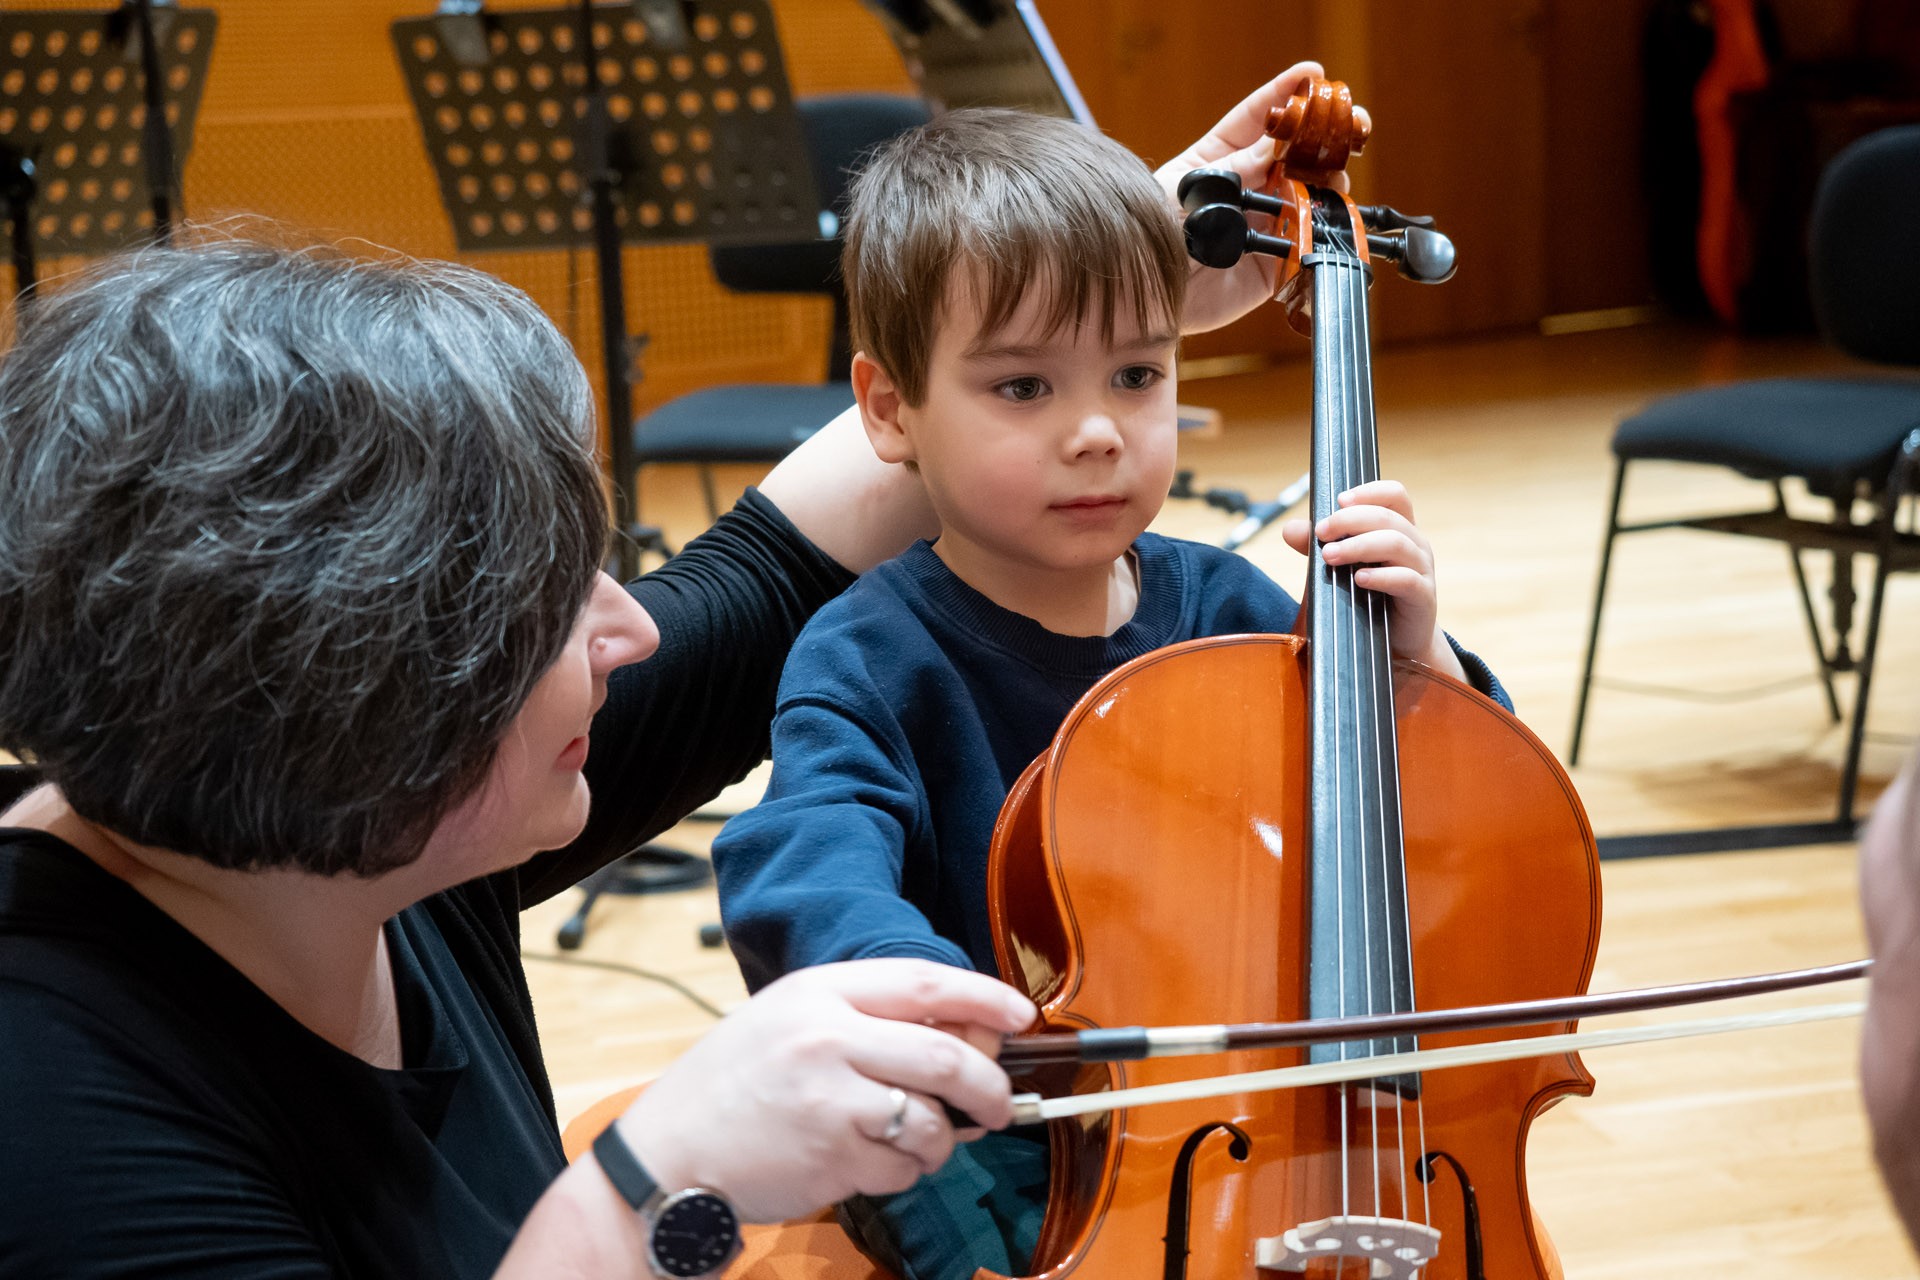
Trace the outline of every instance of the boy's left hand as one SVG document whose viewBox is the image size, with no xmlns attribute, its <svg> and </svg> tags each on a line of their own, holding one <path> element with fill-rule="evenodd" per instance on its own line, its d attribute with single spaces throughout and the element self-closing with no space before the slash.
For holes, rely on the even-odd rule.
<svg viewBox="0 0 1920 1280">
<path fill-rule="evenodd" d="M 1467 680 L 1466 673 L 1437 622 L 1437 588 L 1432 545 L 1415 524 L 1411 500 L 1404 486 L 1395 480 L 1377 480 L 1343 492 L 1337 496 L 1337 510 L 1313 529 L 1326 564 L 1362 566 L 1354 572 L 1354 584 L 1391 598 L 1390 649 L 1395 656 L 1415 660 L 1458 679 Z M 1299 554 L 1308 554 L 1309 521 L 1294 518 L 1283 525 L 1283 537 Z"/>
</svg>

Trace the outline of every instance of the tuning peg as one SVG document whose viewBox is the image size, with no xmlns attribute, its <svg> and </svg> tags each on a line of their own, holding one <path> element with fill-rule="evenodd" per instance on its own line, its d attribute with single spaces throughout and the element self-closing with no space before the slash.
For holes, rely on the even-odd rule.
<svg viewBox="0 0 1920 1280">
<path fill-rule="evenodd" d="M 1417 283 L 1441 283 L 1452 277 L 1456 269 L 1455 247 L 1446 236 L 1420 226 L 1410 226 L 1396 233 L 1367 236 L 1371 255 L 1393 262 L 1400 276 Z"/>
<path fill-rule="evenodd" d="M 1386 205 L 1362 205 L 1357 208 L 1367 229 L 1378 231 L 1391 231 L 1413 228 L 1432 229 L 1435 220 L 1430 216 L 1417 216 L 1405 215 Z"/>
<path fill-rule="evenodd" d="M 1245 191 L 1242 179 L 1232 170 L 1207 168 L 1189 171 L 1180 181 L 1176 190 L 1182 206 L 1189 214 L 1210 204 L 1223 204 L 1278 216 L 1288 211 L 1288 203 L 1265 193 Z"/>
<path fill-rule="evenodd" d="M 1456 258 L 1454 245 L 1446 235 L 1418 226 L 1411 226 L 1405 231 L 1406 249 L 1399 265 L 1400 274 L 1411 280 L 1422 283 L 1440 283 L 1452 278 L 1456 269 Z"/>
<path fill-rule="evenodd" d="M 1183 209 L 1190 214 L 1207 205 L 1218 204 L 1239 208 L 1244 189 L 1242 179 L 1232 170 L 1209 168 L 1191 170 L 1181 178 L 1177 188 L 1177 194 Z"/>
<path fill-rule="evenodd" d="M 1232 267 L 1248 251 L 1282 258 L 1293 253 L 1294 245 L 1287 240 L 1254 232 L 1249 228 L 1244 211 L 1224 203 L 1203 205 L 1189 214 L 1184 224 L 1189 255 L 1204 265 L 1220 268 Z"/>
<path fill-rule="evenodd" d="M 1184 221 L 1186 245 L 1190 256 L 1204 265 L 1219 268 L 1231 267 L 1245 254 L 1250 231 L 1244 212 L 1235 205 L 1224 203 L 1209 203 L 1193 209 Z"/>
</svg>

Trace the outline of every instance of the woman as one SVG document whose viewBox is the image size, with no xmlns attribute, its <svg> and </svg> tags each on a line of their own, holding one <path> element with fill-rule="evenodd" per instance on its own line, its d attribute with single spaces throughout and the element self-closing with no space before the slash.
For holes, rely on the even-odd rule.
<svg viewBox="0 0 1920 1280">
<path fill-rule="evenodd" d="M 606 539 L 586 380 L 563 339 L 525 297 L 478 272 L 228 244 L 123 259 L 46 299 L 0 370 L 0 745 L 36 760 L 50 782 L 0 815 L 0 1092 L 11 1112 L 0 1172 L 0 1274 L 521 1276 L 708 1273 L 726 1261 L 725 1221 L 666 1220 L 662 1200 L 757 1219 L 788 1217 L 854 1194 L 895 1192 L 944 1161 L 957 1137 L 942 1101 L 991 1126 L 1009 1119 L 1008 1082 L 985 1051 L 1033 1015 L 1027 1001 L 980 975 L 902 961 L 830 967 L 777 983 L 713 1030 L 640 1098 L 593 1160 L 565 1166 L 516 946 L 518 913 L 685 814 L 760 758 L 779 664 L 799 625 L 858 570 L 903 547 L 927 520 L 913 480 L 875 461 L 851 416 L 823 430 L 673 563 L 623 590 L 597 571 Z M 1260 173 L 1259 124 L 1307 70 L 1305 63 L 1262 87 L 1165 174 L 1213 161 Z M 1260 267 L 1204 279 L 1195 328 L 1231 317 L 1265 295 Z"/>
</svg>

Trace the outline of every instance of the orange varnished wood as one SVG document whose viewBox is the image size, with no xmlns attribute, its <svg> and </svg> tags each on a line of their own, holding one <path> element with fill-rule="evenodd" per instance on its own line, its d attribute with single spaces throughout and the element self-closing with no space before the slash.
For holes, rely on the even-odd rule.
<svg viewBox="0 0 1920 1280">
<path fill-rule="evenodd" d="M 1289 211 L 1280 217 L 1274 234 L 1293 243 L 1294 250 L 1277 264 L 1274 295 L 1282 305 L 1290 327 L 1302 335 L 1312 337 L 1311 290 L 1300 260 L 1315 251 L 1309 186 L 1326 186 L 1345 166 L 1349 158 L 1361 153 L 1370 135 L 1370 125 L 1356 113 L 1350 89 L 1343 83 L 1314 77 L 1304 91 L 1293 94 L 1285 105 L 1270 112 L 1264 131 L 1276 144 L 1275 156 L 1261 190 L 1282 200 Z M 1354 249 L 1363 262 L 1369 259 L 1366 232 L 1358 214 L 1349 200 L 1345 215 L 1351 226 Z"/>
<path fill-rule="evenodd" d="M 1305 92 L 1293 94 L 1287 104 L 1271 112 L 1264 131 L 1283 149 L 1278 159 L 1288 178 L 1324 185 L 1333 174 L 1343 172 L 1350 157 L 1361 154 L 1370 135 L 1370 126 L 1356 114 L 1350 88 L 1342 82 L 1315 78 Z"/>
<path fill-rule="evenodd" d="M 1016 789 L 992 851 L 997 882 L 1043 893 L 1060 925 L 1034 926 L 1032 904 L 997 904 L 996 945 L 1013 955 L 1008 930 L 1025 930 L 1017 974 L 1032 990 L 1055 993 L 1042 1007 L 1047 1028 L 1233 1022 L 1305 1017 L 1306 807 L 1305 643 L 1294 636 L 1203 639 L 1145 656 L 1103 680 L 1067 718 L 1033 785 Z M 1557 1258 L 1533 1219 L 1524 1182 L 1526 1127 L 1558 1097 L 1592 1089 L 1579 1060 L 1564 1056 L 1425 1075 L 1422 1107 L 1347 1110 L 1351 1173 L 1343 1201 L 1340 1091 L 1313 1089 L 1129 1109 L 1098 1131 L 1079 1121 L 1054 1122 L 1055 1162 L 1102 1171 L 1099 1186 L 1052 1206 L 1033 1274 L 1125 1280 L 1163 1275 L 1171 1166 L 1187 1136 L 1212 1123 L 1233 1122 L 1252 1139 L 1245 1162 L 1231 1158 L 1225 1133 L 1206 1138 L 1193 1165 L 1190 1275 L 1199 1280 L 1253 1279 L 1256 1240 L 1338 1212 L 1429 1220 L 1443 1231 L 1442 1253 L 1424 1274 L 1432 1280 L 1461 1278 L 1459 1185 L 1444 1173 L 1427 1193 L 1411 1172 L 1423 1152 L 1443 1149 L 1464 1164 L 1479 1196 L 1488 1276 L 1558 1276 Z M 1567 778 L 1546 748 L 1508 713 L 1459 683 L 1405 662 L 1395 672 L 1417 1006 L 1431 1009 L 1584 991 L 1599 930 L 1599 883 L 1591 832 Z M 1101 1069 L 1117 1088 L 1285 1065 L 1304 1060 L 1299 1050 L 1127 1063 Z M 1500 1037 L 1484 1032 L 1425 1038 L 1428 1048 Z M 1560 1023 L 1523 1032 L 1537 1036 L 1569 1029 Z"/>
</svg>

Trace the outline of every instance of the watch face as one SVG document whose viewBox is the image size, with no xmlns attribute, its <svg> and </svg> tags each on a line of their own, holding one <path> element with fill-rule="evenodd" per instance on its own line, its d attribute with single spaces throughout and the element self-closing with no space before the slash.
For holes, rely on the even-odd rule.
<svg viewBox="0 0 1920 1280">
<path fill-rule="evenodd" d="M 739 1222 L 732 1207 L 721 1196 L 693 1189 L 670 1198 L 655 1218 L 651 1236 L 651 1246 L 657 1268 L 664 1275 L 676 1277 L 700 1277 L 715 1271 L 729 1261 L 739 1238 Z"/>
</svg>

